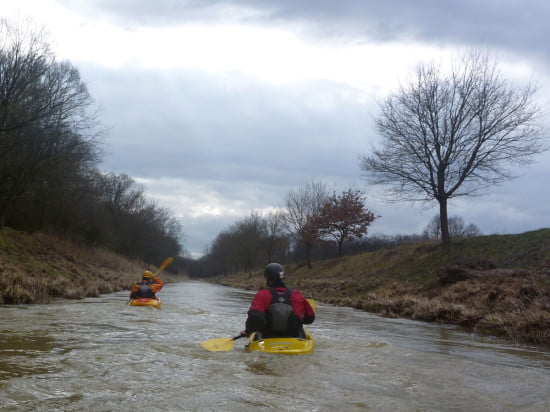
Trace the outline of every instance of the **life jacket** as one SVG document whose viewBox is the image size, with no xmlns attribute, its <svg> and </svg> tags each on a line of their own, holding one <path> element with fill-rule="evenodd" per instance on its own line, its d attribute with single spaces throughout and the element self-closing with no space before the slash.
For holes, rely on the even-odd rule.
<svg viewBox="0 0 550 412">
<path fill-rule="evenodd" d="M 270 288 L 272 296 L 271 304 L 269 306 L 266 314 L 268 326 L 273 332 L 282 333 L 289 332 L 291 328 L 294 329 L 293 325 L 295 318 L 294 312 L 291 303 L 291 299 L 292 289 L 287 289 L 282 292 L 279 291 L 275 288 Z M 290 319 L 290 325 L 288 324 Z"/>
<path fill-rule="evenodd" d="M 144 281 L 142 280 L 139 288 L 137 292 L 136 293 L 136 297 L 154 298 L 156 297 L 152 290 L 151 291 L 150 282 L 148 281 Z"/>
</svg>

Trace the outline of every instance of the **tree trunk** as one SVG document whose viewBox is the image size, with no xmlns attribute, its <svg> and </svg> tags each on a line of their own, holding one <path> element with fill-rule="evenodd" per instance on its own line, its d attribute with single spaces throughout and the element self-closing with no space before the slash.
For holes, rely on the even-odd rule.
<svg viewBox="0 0 550 412">
<path fill-rule="evenodd" d="M 440 208 L 440 217 L 441 237 L 441 241 L 444 246 L 450 244 L 451 241 L 449 233 L 449 229 L 447 209 L 447 198 L 443 199 L 438 199 Z"/>
<path fill-rule="evenodd" d="M 344 241 L 340 240 L 336 243 L 338 243 L 338 257 L 342 257 L 342 246 L 343 242 Z"/>
<path fill-rule="evenodd" d="M 307 243 L 305 245 L 306 257 L 308 268 L 309 269 L 313 268 L 312 267 L 311 258 L 311 248 L 312 250 L 311 244 Z"/>
<path fill-rule="evenodd" d="M 17 196 L 11 195 L 10 194 L 8 198 L 0 208 L 0 230 L 4 227 L 6 218 L 8 215 L 11 207 L 15 201 L 16 197 Z"/>
</svg>

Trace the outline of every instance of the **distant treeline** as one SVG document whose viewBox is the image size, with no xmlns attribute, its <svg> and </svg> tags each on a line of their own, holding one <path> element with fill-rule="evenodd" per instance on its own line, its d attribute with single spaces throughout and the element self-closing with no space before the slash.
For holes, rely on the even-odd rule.
<svg viewBox="0 0 550 412">
<path fill-rule="evenodd" d="M 256 243 L 257 247 L 252 247 L 243 255 L 251 257 L 247 259 L 238 258 L 244 254 L 235 251 L 231 252 L 231 247 L 226 250 L 227 254 L 223 255 L 221 250 L 217 250 L 217 253 L 209 253 L 197 260 L 187 260 L 186 265 L 187 273 L 193 277 L 207 277 L 232 274 L 261 269 L 268 261 L 275 261 L 285 264 L 302 262 L 306 265 L 304 258 L 305 252 L 305 246 L 297 242 L 294 247 L 282 247 L 293 242 L 289 239 L 279 238 L 278 242 L 281 247 L 272 250 L 272 255 L 269 259 L 267 243 L 263 242 Z M 419 242 L 426 239 L 423 235 L 417 234 L 404 235 L 375 235 L 349 241 L 342 247 L 342 256 L 348 256 L 388 248 L 393 248 L 401 245 Z M 312 261 L 316 261 L 338 257 L 335 241 L 325 240 L 319 240 L 312 249 L 311 256 Z"/>
<path fill-rule="evenodd" d="M 252 211 L 250 215 L 236 222 L 218 235 L 201 259 L 185 261 L 188 275 L 195 277 L 206 277 L 248 272 L 262 268 L 266 263 L 274 261 L 282 263 L 304 264 L 311 268 L 313 261 L 321 260 L 390 248 L 432 239 L 441 239 L 440 216 L 434 216 L 421 234 L 375 235 L 366 236 L 370 223 L 379 217 L 365 207 L 365 196 L 360 190 L 348 189 L 339 194 L 330 192 L 324 183 L 313 182 L 285 195 L 283 207 L 265 215 Z M 452 239 L 458 239 L 477 236 L 481 234 L 478 228 L 472 224 L 465 224 L 462 218 L 457 216 L 449 218 L 449 232 Z"/>
<path fill-rule="evenodd" d="M 24 231 L 54 231 L 156 265 L 169 255 L 176 256 L 180 253 L 181 226 L 168 210 L 159 207 L 145 198 L 143 191 L 129 176 L 101 172 L 98 167 L 103 155 L 100 139 L 102 135 L 94 110 L 94 102 L 77 69 L 68 62 L 60 62 L 52 52 L 44 31 L 25 21 L 14 23 L 0 18 L 0 230 L 5 225 Z"/>
</svg>

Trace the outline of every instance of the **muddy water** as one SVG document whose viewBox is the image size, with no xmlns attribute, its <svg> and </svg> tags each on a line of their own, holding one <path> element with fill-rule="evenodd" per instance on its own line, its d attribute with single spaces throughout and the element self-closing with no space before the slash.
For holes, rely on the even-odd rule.
<svg viewBox="0 0 550 412">
<path fill-rule="evenodd" d="M 318 304 L 316 323 L 309 328 L 316 340 L 316 350 L 312 355 L 291 356 L 244 352 L 244 339 L 236 341 L 232 352 L 209 352 L 199 346 L 200 342 L 211 338 L 235 336 L 242 328 L 251 293 L 221 286 L 194 281 L 167 285 L 160 294 L 164 302 L 162 310 L 126 306 L 127 292 L 79 301 L 64 301 L 49 305 L 0 306 L 0 411 L 128 411 L 138 409 L 164 411 L 251 411 L 269 409 L 284 411 L 362 411 L 550 411 L 550 353 L 525 346 L 510 345 L 496 339 L 484 339 L 463 333 L 456 328 L 403 320 L 384 319 L 360 311 Z"/>
</svg>

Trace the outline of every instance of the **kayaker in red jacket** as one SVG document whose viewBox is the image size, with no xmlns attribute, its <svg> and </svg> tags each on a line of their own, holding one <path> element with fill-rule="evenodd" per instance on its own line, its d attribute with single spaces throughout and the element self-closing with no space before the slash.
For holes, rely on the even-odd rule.
<svg viewBox="0 0 550 412">
<path fill-rule="evenodd" d="M 245 328 L 242 334 L 247 336 L 254 332 L 259 332 L 261 338 L 276 337 L 305 337 L 303 324 L 311 324 L 315 319 L 315 312 L 309 303 L 299 291 L 287 288 L 283 281 L 284 277 L 284 269 L 279 263 L 269 263 L 264 271 L 267 287 L 258 291 L 254 297 L 248 312 Z"/>
<path fill-rule="evenodd" d="M 131 299 L 143 297 L 144 298 L 156 298 L 156 293 L 160 291 L 164 284 L 158 277 L 153 276 L 152 272 L 148 270 L 143 272 L 142 281 L 135 284 L 132 289 L 130 295 Z"/>
</svg>

